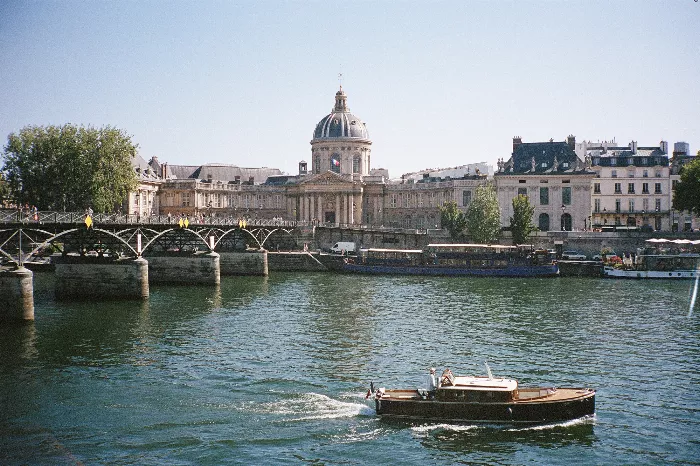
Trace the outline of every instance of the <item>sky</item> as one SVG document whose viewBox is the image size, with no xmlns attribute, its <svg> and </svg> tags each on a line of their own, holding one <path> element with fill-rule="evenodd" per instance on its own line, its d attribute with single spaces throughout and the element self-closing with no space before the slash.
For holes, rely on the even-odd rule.
<svg viewBox="0 0 700 466">
<path fill-rule="evenodd" d="M 29 125 L 60 125 L 113 126 L 131 136 L 143 158 L 184 165 L 223 163 L 247 167 L 272 167 L 297 175 L 299 160 L 311 161 L 309 144 L 316 124 L 332 110 L 341 72 L 350 111 L 366 123 L 372 142 L 372 168 L 387 168 L 391 177 L 428 168 L 444 168 L 511 157 L 513 136 L 521 136 L 524 142 L 563 141 L 572 133 L 580 141 L 614 140 L 622 145 L 658 146 L 660 140 L 688 142 L 694 155 L 700 147 L 700 4 L 697 0 L 475 1 L 303 1 L 231 0 L 17 1 L 0 1 L 0 136 L 5 146 L 9 134 Z"/>
</svg>

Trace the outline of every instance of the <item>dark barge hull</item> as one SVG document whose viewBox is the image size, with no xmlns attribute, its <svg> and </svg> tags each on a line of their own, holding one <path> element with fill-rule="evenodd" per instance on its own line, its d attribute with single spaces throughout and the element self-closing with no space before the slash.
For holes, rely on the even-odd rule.
<svg viewBox="0 0 700 466">
<path fill-rule="evenodd" d="M 571 420 L 594 414 L 595 410 L 595 393 L 593 391 L 579 398 L 567 400 L 545 401 L 507 402 L 499 403 L 438 401 L 427 399 L 396 399 L 380 398 L 375 400 L 377 414 L 385 417 L 419 419 L 441 421 L 466 422 L 540 423 L 563 421 Z"/>
</svg>

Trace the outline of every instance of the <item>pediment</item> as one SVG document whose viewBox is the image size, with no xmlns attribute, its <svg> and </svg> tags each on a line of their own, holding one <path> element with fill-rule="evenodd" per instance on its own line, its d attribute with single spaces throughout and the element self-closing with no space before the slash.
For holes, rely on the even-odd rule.
<svg viewBox="0 0 700 466">
<path fill-rule="evenodd" d="M 300 184 L 307 185 L 352 185 L 352 182 L 345 179 L 341 176 L 331 171 L 326 171 L 325 173 L 321 173 L 313 176 L 301 182 Z"/>
</svg>

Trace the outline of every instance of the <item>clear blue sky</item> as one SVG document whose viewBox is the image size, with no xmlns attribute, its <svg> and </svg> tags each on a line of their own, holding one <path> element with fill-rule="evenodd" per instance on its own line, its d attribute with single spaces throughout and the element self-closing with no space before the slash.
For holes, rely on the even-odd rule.
<svg viewBox="0 0 700 466">
<path fill-rule="evenodd" d="M 5 144 L 7 135 L 27 125 L 65 124 L 111 125 L 125 130 L 140 147 L 140 155 L 178 164 L 228 163 L 248 167 L 269 166 L 294 174 L 299 160 L 310 160 L 310 142 L 315 124 L 332 109 L 341 70 L 350 110 L 367 123 L 373 143 L 372 166 L 388 168 L 392 177 L 416 170 L 509 158 L 514 135 L 528 142 L 565 139 L 569 133 L 586 140 L 616 139 L 621 144 L 657 145 L 660 140 L 688 142 L 694 154 L 700 145 L 700 3 L 693 0 L 635 1 L 342 1 L 5 1 L 0 3 L 0 136 Z"/>
</svg>

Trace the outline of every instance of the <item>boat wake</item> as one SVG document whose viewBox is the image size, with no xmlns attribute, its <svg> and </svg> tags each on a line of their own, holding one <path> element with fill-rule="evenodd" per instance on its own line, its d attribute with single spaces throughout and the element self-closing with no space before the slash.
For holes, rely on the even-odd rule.
<svg viewBox="0 0 700 466">
<path fill-rule="evenodd" d="M 463 432 L 480 429 L 485 430 L 501 430 L 505 432 L 513 432 L 536 431 L 564 428 L 575 426 L 595 424 L 595 415 L 590 416 L 585 416 L 577 419 L 559 422 L 543 424 L 516 426 L 509 424 L 496 424 L 492 423 L 476 424 L 448 424 L 446 423 L 432 424 L 410 427 L 413 432 L 420 435 L 432 432 L 438 430 L 442 431 Z"/>
<path fill-rule="evenodd" d="M 285 421 L 297 421 L 354 417 L 359 415 L 366 416 L 374 416 L 374 410 L 365 404 L 339 401 L 322 394 L 312 393 L 303 393 L 286 400 L 271 403 L 268 412 L 289 416 Z"/>
</svg>

